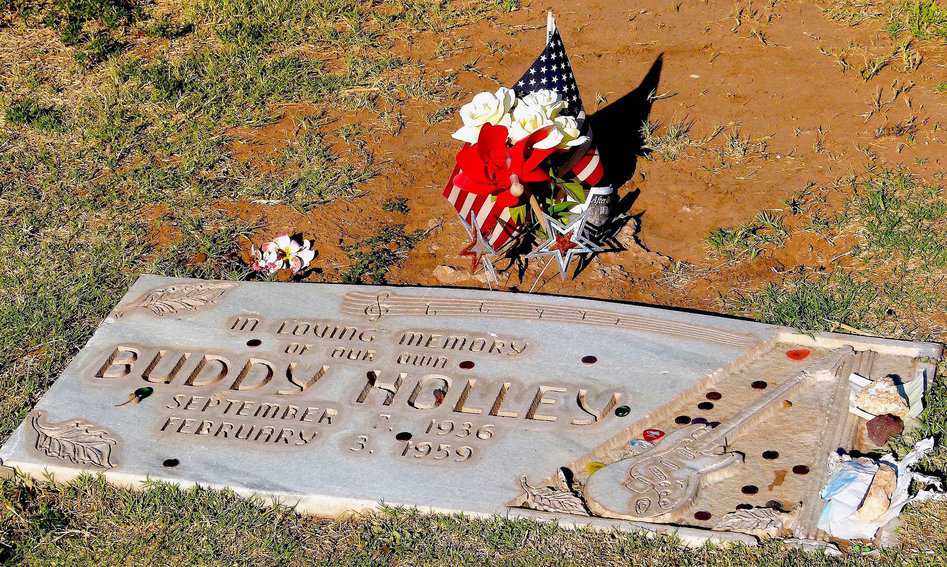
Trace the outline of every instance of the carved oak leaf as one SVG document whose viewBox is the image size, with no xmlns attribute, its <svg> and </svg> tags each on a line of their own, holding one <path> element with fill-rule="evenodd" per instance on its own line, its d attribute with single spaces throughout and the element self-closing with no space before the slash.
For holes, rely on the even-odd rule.
<svg viewBox="0 0 947 567">
<path fill-rule="evenodd" d="M 48 456 L 79 464 L 92 465 L 108 469 L 114 467 L 111 458 L 112 447 L 118 443 L 108 432 L 102 429 L 97 429 L 95 425 L 77 420 L 54 423 L 45 422 L 45 412 L 36 412 L 31 419 L 31 423 L 37 435 L 35 448 Z"/>
<path fill-rule="evenodd" d="M 742 509 L 731 512 L 725 515 L 713 528 L 713 530 L 745 531 L 760 530 L 778 530 L 782 528 L 784 524 L 784 513 L 771 508 L 754 508 L 752 509 Z"/>
<path fill-rule="evenodd" d="M 536 510 L 552 512 L 557 512 L 581 515 L 585 516 L 589 515 L 581 498 L 567 489 L 548 487 L 533 487 L 528 484 L 527 477 L 523 476 L 521 480 L 521 485 L 526 494 L 526 499 L 521 506 Z M 560 482 L 564 481 L 560 477 Z"/>
<path fill-rule="evenodd" d="M 176 314 L 183 311 L 195 311 L 216 303 L 227 290 L 237 285 L 235 283 L 215 282 L 205 282 L 207 283 L 183 284 L 178 284 L 155 289 L 147 293 L 143 298 L 115 311 L 114 316 L 119 318 L 131 311 L 139 308 L 148 310 L 158 317 Z"/>
</svg>

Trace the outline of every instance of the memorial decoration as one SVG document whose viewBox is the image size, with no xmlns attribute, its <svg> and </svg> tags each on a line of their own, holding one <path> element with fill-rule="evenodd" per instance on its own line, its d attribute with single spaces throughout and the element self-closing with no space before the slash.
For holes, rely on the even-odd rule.
<svg viewBox="0 0 947 567">
<path fill-rule="evenodd" d="M 836 449 L 860 449 L 865 419 L 850 411 L 851 374 L 874 385 L 895 374 L 906 389 L 930 387 L 941 345 L 822 333 L 804 333 L 761 323 L 601 301 L 470 290 L 250 282 L 215 282 L 142 276 L 0 450 L 0 464 L 39 478 L 67 479 L 89 471 L 121 485 L 145 486 L 150 479 L 227 488 L 296 505 L 300 511 L 332 516 L 385 504 L 448 512 L 554 519 L 562 523 L 673 532 L 687 541 L 721 540 L 754 543 L 757 537 L 791 537 L 806 543 L 836 537 L 873 537 L 909 502 L 910 466 L 929 448 L 929 442 L 904 461 L 838 461 Z M 855 486 L 841 470 L 858 466 L 863 473 Z M 576 341 L 593 328 L 597 341 Z"/>
<path fill-rule="evenodd" d="M 934 438 L 927 438 L 916 443 L 912 451 L 899 461 L 889 454 L 878 460 L 866 457 L 852 458 L 847 454 L 835 455 L 829 466 L 831 475 L 821 493 L 825 503 L 818 520 L 818 528 L 831 536 L 848 540 L 856 539 L 871 540 L 878 530 L 892 521 L 908 503 L 914 500 L 922 500 L 934 498 L 947 498 L 939 479 L 911 471 L 922 458 L 933 450 Z M 933 486 L 934 490 L 924 490 L 913 497 L 909 495 L 909 488 L 914 481 L 926 488 Z"/>
<path fill-rule="evenodd" d="M 594 252 L 601 251 L 600 247 L 583 237 L 586 225 L 588 209 L 586 209 L 566 225 L 544 213 L 543 218 L 546 228 L 547 240 L 541 244 L 526 257 L 552 256 L 557 262 L 563 280 L 567 277 L 569 264 L 574 256 L 590 254 Z"/>
<path fill-rule="evenodd" d="M 478 265 L 482 265 L 488 278 L 488 282 L 498 283 L 498 277 L 492 259 L 496 252 L 490 244 L 485 239 L 480 229 L 476 216 L 471 214 L 468 222 L 461 221 L 470 239 L 469 243 L 461 250 L 460 256 L 471 256 L 471 273 L 475 272 Z"/>
<path fill-rule="evenodd" d="M 488 260 L 498 252 L 508 250 L 517 237 L 535 231 L 550 238 L 548 216 L 558 223 L 572 224 L 575 216 L 588 209 L 598 227 L 607 222 L 612 187 L 596 187 L 604 178 L 604 171 L 568 56 L 553 17 L 549 12 L 545 48 L 522 77 L 510 88 L 501 87 L 495 92 L 481 92 L 461 108 L 459 113 L 463 125 L 452 136 L 465 144 L 456 157 L 456 166 L 442 193 L 467 226 L 474 218 L 484 241 L 493 250 L 482 257 Z M 565 275 L 571 258 L 583 251 L 559 255 L 561 273 Z M 578 233 L 575 238 L 588 240 L 592 234 Z M 598 247 L 587 246 L 585 253 L 600 251 Z M 487 271 L 493 264 L 482 263 Z M 476 270 L 481 263 L 473 263 L 472 268 Z"/>
<path fill-rule="evenodd" d="M 270 277 L 281 270 L 289 270 L 292 274 L 296 274 L 308 267 L 315 256 L 315 252 L 311 247 L 311 241 L 303 239 L 299 236 L 281 235 L 258 248 L 252 246 L 251 251 L 252 259 L 251 270 Z"/>
</svg>

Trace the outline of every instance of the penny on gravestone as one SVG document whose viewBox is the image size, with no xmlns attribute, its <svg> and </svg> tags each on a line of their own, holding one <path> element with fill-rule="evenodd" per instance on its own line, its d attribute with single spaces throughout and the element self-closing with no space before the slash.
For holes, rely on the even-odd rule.
<svg viewBox="0 0 947 567">
<path fill-rule="evenodd" d="M 123 486 L 141 486 L 148 479 L 229 489 L 293 504 L 301 511 L 332 515 L 389 504 L 444 512 L 549 518 L 572 524 L 674 531 L 686 539 L 725 538 L 752 543 L 755 539 L 734 532 L 771 533 L 814 539 L 824 537 L 815 528 L 829 452 L 853 445 L 858 417 L 849 412 L 849 375 L 855 371 L 871 381 L 896 373 L 905 384 L 917 379 L 929 386 L 941 351 L 939 345 L 820 333 L 809 334 L 747 321 L 633 305 L 572 298 L 466 290 L 279 283 L 221 282 L 142 276 L 0 449 L 1 464 L 41 479 L 47 473 L 62 481 L 90 471 Z"/>
</svg>

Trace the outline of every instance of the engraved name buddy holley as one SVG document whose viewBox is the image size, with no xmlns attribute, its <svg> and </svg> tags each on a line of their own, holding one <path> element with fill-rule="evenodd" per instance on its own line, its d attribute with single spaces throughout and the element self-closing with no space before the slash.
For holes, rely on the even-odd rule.
<svg viewBox="0 0 947 567">
<path fill-rule="evenodd" d="M 163 403 L 163 408 L 170 411 L 159 428 L 163 432 L 286 446 L 310 445 L 319 438 L 322 430 L 336 427 L 344 405 L 353 408 L 375 408 L 395 406 L 421 411 L 437 409 L 463 415 L 525 420 L 537 424 L 558 422 L 567 426 L 590 426 L 607 418 L 621 399 L 621 392 L 590 392 L 587 388 L 545 384 L 528 387 L 511 380 L 489 381 L 474 377 L 456 377 L 441 373 L 372 369 L 366 371 L 363 379 L 352 382 L 339 404 L 307 402 L 336 374 L 332 369 L 349 363 L 328 358 L 324 364 L 301 361 L 294 357 L 230 356 L 208 352 L 188 351 L 133 345 L 117 345 L 102 361 L 94 375 L 99 380 L 140 381 L 174 387 L 174 394 Z M 402 334 L 414 347 L 445 346 L 441 334 Z M 526 346 L 514 342 L 499 344 L 475 341 L 476 349 L 514 354 Z M 446 349 L 459 348 L 468 339 L 449 338 Z"/>
</svg>

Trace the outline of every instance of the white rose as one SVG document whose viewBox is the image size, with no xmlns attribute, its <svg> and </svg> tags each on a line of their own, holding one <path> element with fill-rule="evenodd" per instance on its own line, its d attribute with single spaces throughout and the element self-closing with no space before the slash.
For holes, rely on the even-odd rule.
<svg viewBox="0 0 947 567">
<path fill-rule="evenodd" d="M 549 118 L 555 118 L 561 110 L 565 107 L 565 103 L 557 92 L 552 90 L 544 89 L 530 93 L 524 96 L 519 103 L 536 108 L 542 109 Z"/>
<path fill-rule="evenodd" d="M 541 129 L 554 124 L 553 121 L 541 107 L 528 105 L 521 102 L 513 109 L 512 116 L 512 120 L 509 130 L 511 142 L 515 144 L 528 136 Z"/>
<path fill-rule="evenodd" d="M 588 136 L 581 136 L 577 120 L 571 116 L 558 116 L 552 120 L 553 127 L 544 139 L 535 144 L 534 147 L 538 149 L 547 149 L 555 147 L 562 149 L 574 147 L 584 144 L 588 140 Z"/>
<path fill-rule="evenodd" d="M 509 112 L 515 102 L 515 94 L 513 90 L 501 86 L 495 93 L 483 92 L 478 94 L 468 103 L 461 107 L 460 114 L 464 126 L 453 134 L 453 138 L 470 143 L 476 143 L 478 139 L 480 130 L 484 124 L 505 125 L 509 124 Z"/>
</svg>

